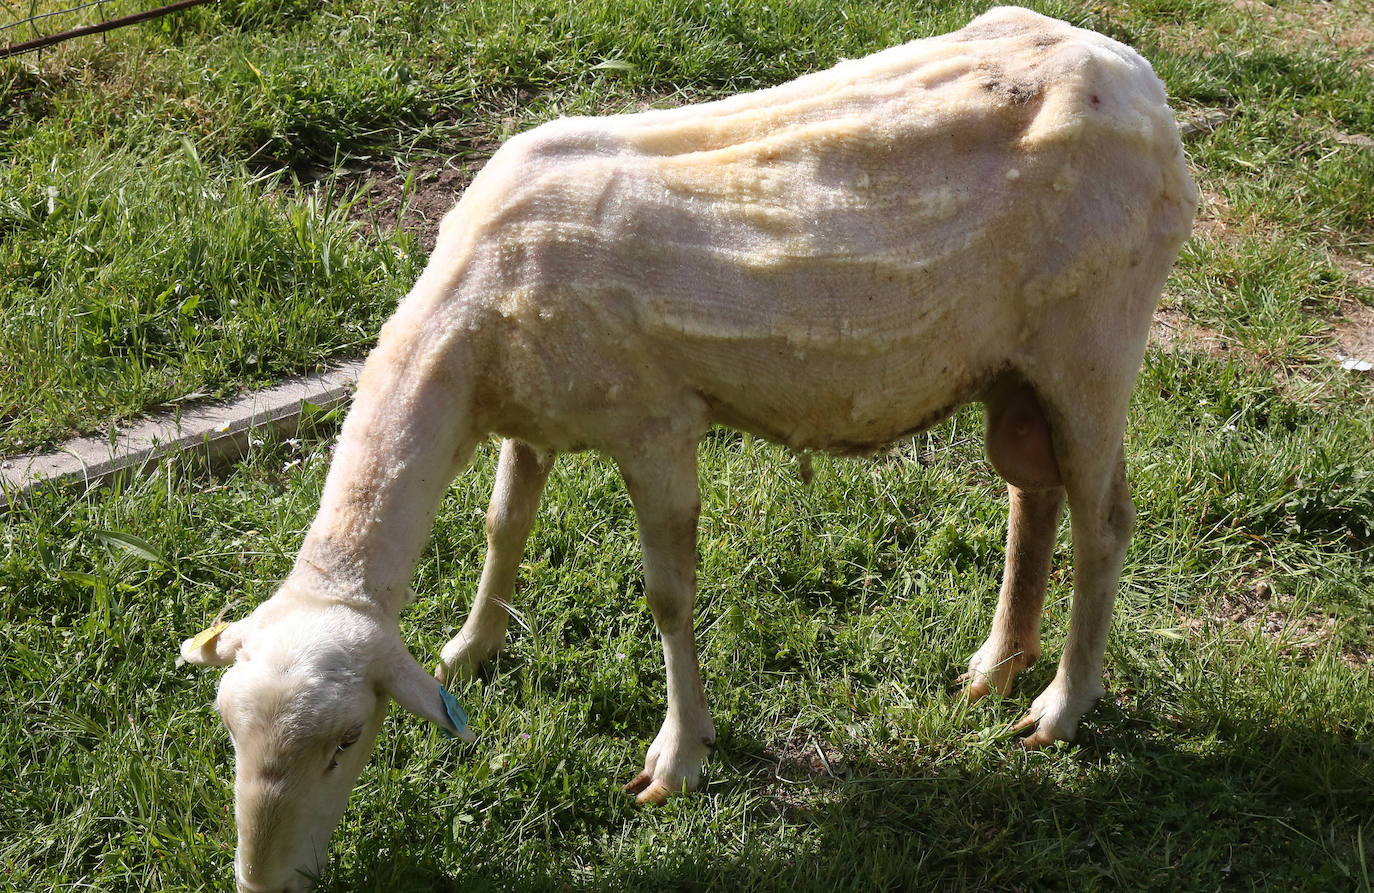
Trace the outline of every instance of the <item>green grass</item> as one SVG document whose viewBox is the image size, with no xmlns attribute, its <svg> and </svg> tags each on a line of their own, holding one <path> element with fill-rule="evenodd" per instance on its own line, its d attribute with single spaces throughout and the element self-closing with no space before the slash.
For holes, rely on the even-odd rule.
<svg viewBox="0 0 1374 893">
<path fill-rule="evenodd" d="M 418 271 L 404 239 L 377 245 L 356 238 L 347 217 L 347 199 L 323 187 L 283 202 L 274 198 L 282 177 L 251 178 L 208 173 L 189 144 L 171 146 L 155 167 L 144 166 L 135 153 L 103 144 L 63 151 L 41 170 L 17 164 L 0 173 L 0 226 L 10 225 L 11 236 L 0 243 L 0 265 L 10 274 L 0 322 L 1 417 L 5 419 L 4 446 L 32 445 L 113 415 L 117 419 L 156 405 L 272 379 L 283 372 L 315 366 L 334 354 L 364 351 L 398 294 Z"/>
<path fill-rule="evenodd" d="M 1372 52 L 1338 37 L 1374 26 L 1374 12 L 1357 4 L 1292 3 L 1268 12 L 1205 0 L 1108 4 L 1038 6 L 1136 44 L 1155 62 L 1183 115 L 1230 115 L 1188 145 L 1209 218 L 1185 250 L 1164 301 L 1206 337 L 1151 349 L 1141 376 L 1126 445 L 1139 515 L 1107 656 L 1108 694 L 1072 745 L 1027 755 L 1005 731 L 1052 675 L 1069 611 L 1069 547 L 1062 531 L 1047 604 L 1046 656 L 1003 702 L 957 708 L 949 684 L 987 631 L 1001 568 L 1006 499 L 982 452 L 976 409 L 871 461 L 819 461 L 810 488 L 776 447 L 721 430 L 703 443 L 698 636 L 719 741 L 699 795 L 640 811 L 617 788 L 637 771 L 665 710 L 662 656 L 643 597 L 630 503 L 610 463 L 593 455 L 563 456 L 551 480 L 528 551 L 508 650 L 460 694 L 481 737 L 459 746 L 401 712 L 391 717 L 337 836 L 324 890 L 1370 889 L 1374 868 L 1374 389 L 1333 363 L 1336 308 L 1374 296 L 1343 271 L 1374 246 L 1374 151 L 1335 136 L 1374 133 Z M 229 1 L 0 67 L 0 455 L 108 424 L 193 392 L 224 393 L 364 349 L 423 261 L 415 238 L 374 228 L 356 170 L 473 161 L 501 137 L 551 116 L 686 101 L 769 84 L 875 48 L 959 25 L 983 5 L 922 3 L 570 2 L 436 4 L 370 0 L 352 5 Z M 211 706 L 216 673 L 175 667 L 176 645 L 223 609 L 246 614 L 286 572 L 315 507 L 328 458 L 329 425 L 315 439 L 257 444 L 246 461 L 211 475 L 189 458 L 101 492 L 44 495 L 7 516 L 0 541 L 0 779 L 0 889 L 224 890 L 232 852 L 232 750 Z M 487 447 L 445 500 L 402 627 L 411 649 L 428 664 L 461 623 L 479 574 L 495 450 Z"/>
<path fill-rule="evenodd" d="M 482 733 L 476 746 L 456 746 L 406 714 L 393 715 L 339 835 L 325 889 L 824 889 L 927 888 L 1362 889 L 1374 807 L 1374 711 L 1367 672 L 1342 658 L 1369 650 L 1374 571 L 1367 557 L 1374 517 L 1367 484 L 1370 413 L 1335 401 L 1324 410 L 1274 393 L 1266 375 L 1190 354 L 1154 354 L 1143 378 L 1130 435 L 1141 526 L 1132 548 L 1108 658 L 1108 699 L 1087 719 L 1079 743 L 1040 755 L 1020 752 L 1004 731 L 1053 671 L 1050 663 L 1030 670 L 1011 701 L 959 710 L 948 685 L 989 624 L 1005 528 L 1002 489 L 980 452 L 972 410 L 878 462 L 821 461 L 809 489 L 776 447 L 721 431 L 704 444 L 699 639 L 720 741 L 701 795 L 643 812 L 615 789 L 635 771 L 664 711 L 661 657 L 643 599 L 629 502 L 610 463 L 591 455 L 564 457 L 553 475 L 530 546 L 510 647 L 484 677 L 459 692 Z M 108 494 L 38 501 L 7 527 L 0 607 L 7 619 L 0 771 L 24 782 L 0 808 L 0 864 L 21 890 L 91 883 L 101 889 L 198 889 L 222 883 L 230 849 L 230 747 L 210 706 L 216 674 L 173 666 L 177 642 L 228 604 L 235 615 L 262 599 L 285 571 L 314 507 L 329 453 L 322 445 L 270 444 L 220 478 L 177 464 Z M 404 618 L 407 643 L 428 662 L 458 626 L 477 579 L 494 451 L 486 448 L 446 502 L 414 585 L 423 596 Z M 1295 628 L 1309 616 L 1333 617 L 1338 633 L 1313 647 L 1228 623 L 1189 626 L 1263 577 Z M 1055 655 L 1066 623 L 1070 582 L 1062 544 L 1048 600 L 1047 654 Z M 1276 500 L 1290 474 L 1306 484 Z M 106 531 L 134 536 L 136 551 Z"/>
</svg>

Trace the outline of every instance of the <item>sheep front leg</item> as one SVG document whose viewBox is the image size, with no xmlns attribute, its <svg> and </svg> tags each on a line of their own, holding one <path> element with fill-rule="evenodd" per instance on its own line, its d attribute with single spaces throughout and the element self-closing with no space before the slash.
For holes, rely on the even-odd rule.
<svg viewBox="0 0 1374 893">
<path fill-rule="evenodd" d="M 706 706 L 693 627 L 693 614 L 696 585 L 696 533 L 700 507 L 694 442 L 674 446 L 669 454 L 640 455 L 632 460 L 618 459 L 637 516 L 643 557 L 647 599 L 664 646 L 668 703 L 666 719 L 646 755 L 644 770 L 625 786 L 626 791 L 637 796 L 639 803 L 661 804 L 670 795 L 697 788 L 701 765 L 715 742 L 715 729 Z"/>
<path fill-rule="evenodd" d="M 470 614 L 461 631 L 441 650 L 441 662 L 434 672 L 440 683 L 471 676 L 481 664 L 494 655 L 503 644 L 509 616 L 507 603 L 513 591 L 521 557 L 536 514 L 540 496 L 553 464 L 553 454 L 542 456 L 530 446 L 508 438 L 502 445 L 492 497 L 486 517 L 488 547 L 482 575 Z"/>
</svg>

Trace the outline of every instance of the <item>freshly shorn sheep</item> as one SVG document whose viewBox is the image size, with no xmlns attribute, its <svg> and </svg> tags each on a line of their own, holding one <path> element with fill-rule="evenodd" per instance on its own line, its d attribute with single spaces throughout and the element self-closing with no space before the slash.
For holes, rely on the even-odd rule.
<svg viewBox="0 0 1374 893">
<path fill-rule="evenodd" d="M 190 663 L 227 665 L 216 702 L 236 748 L 237 883 L 245 891 L 300 889 L 316 872 L 391 700 L 455 733 L 439 682 L 469 673 L 501 647 L 519 559 L 556 452 L 598 448 L 619 464 L 638 519 L 647 595 L 665 650 L 668 715 L 629 791 L 649 803 L 693 787 L 716 735 L 703 692 L 693 631 L 698 440 L 716 422 L 764 436 L 799 451 L 863 454 L 936 423 L 966 401 L 986 404 L 987 453 L 1011 491 L 1007 565 L 992 630 L 960 679 L 969 700 L 1000 690 L 1039 655 L 1040 611 L 1064 497 L 1071 510 L 1075 571 L 1071 622 L 1057 674 L 1018 725 L 1029 748 L 1073 738 L 1078 721 L 1101 694 L 1105 639 L 1134 513 L 1124 474 L 1122 434 L 1156 299 L 1190 226 L 1197 198 L 1162 85 L 1139 54 L 1112 40 L 1018 8 L 997 8 L 952 34 L 913 42 L 770 89 L 682 109 L 555 121 L 508 141 L 443 221 L 431 261 L 370 354 L 314 519 L 289 578 L 247 618 L 185 642 L 181 653 Z M 487 522 L 488 554 L 470 617 L 444 650 L 436 681 L 401 644 L 397 616 L 412 596 L 409 583 L 444 490 L 484 437 L 505 437 Z"/>
</svg>

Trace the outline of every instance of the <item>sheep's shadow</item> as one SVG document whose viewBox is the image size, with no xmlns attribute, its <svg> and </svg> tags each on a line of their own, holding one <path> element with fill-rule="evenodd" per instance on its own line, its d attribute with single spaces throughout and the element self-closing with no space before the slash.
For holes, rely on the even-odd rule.
<svg viewBox="0 0 1374 893">
<path fill-rule="evenodd" d="M 1014 740 L 913 747 L 906 756 L 879 756 L 733 738 L 724 749 L 701 796 L 748 800 L 759 829 L 733 841 L 727 855 L 698 819 L 682 821 L 688 832 L 664 845 L 665 818 L 632 811 L 603 828 L 607 841 L 633 834 L 636 821 L 654 829 L 652 855 L 551 875 L 522 866 L 514 859 L 479 858 L 455 873 L 440 849 L 421 842 L 404 824 L 376 823 L 358 849 L 377 858 L 327 885 L 330 890 L 520 891 L 737 890 L 1078 889 L 1227 889 L 1232 888 L 1355 889 L 1368 869 L 1368 817 L 1374 814 L 1374 762 L 1369 745 L 1344 732 L 1289 723 L 1261 713 L 1216 711 L 1186 720 L 1107 702 L 1089 717 L 1075 746 L 1048 754 L 1020 756 Z M 779 833 L 806 840 L 776 847 Z M 545 843 L 557 848 L 559 833 L 554 830 Z M 1178 746 L 1180 723 L 1189 733 Z"/>
</svg>

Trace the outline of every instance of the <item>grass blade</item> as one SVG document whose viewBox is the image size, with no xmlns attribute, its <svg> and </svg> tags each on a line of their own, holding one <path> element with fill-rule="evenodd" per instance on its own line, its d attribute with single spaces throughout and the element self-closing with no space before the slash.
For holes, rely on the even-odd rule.
<svg viewBox="0 0 1374 893">
<path fill-rule="evenodd" d="M 97 528 L 90 530 L 92 534 L 107 545 L 118 548 L 153 563 L 169 567 L 173 566 L 171 562 L 165 555 L 144 539 L 130 533 Z"/>
</svg>

